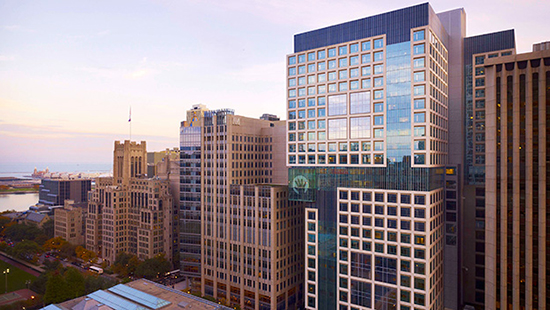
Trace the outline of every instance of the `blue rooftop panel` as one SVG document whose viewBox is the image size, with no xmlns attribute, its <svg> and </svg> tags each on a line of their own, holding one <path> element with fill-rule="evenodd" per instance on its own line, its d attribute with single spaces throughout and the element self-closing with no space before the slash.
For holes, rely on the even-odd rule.
<svg viewBox="0 0 550 310">
<path fill-rule="evenodd" d="M 126 298 L 134 301 L 140 304 L 149 308 L 158 309 L 170 304 L 171 302 L 164 300 L 152 295 L 143 292 L 123 284 L 119 284 L 115 286 L 108 289 L 111 292 Z"/>
<path fill-rule="evenodd" d="M 387 44 L 391 44 L 410 41 L 410 29 L 428 25 L 430 20 L 430 8 L 428 3 L 418 5 L 409 7 L 390 12 L 340 24 L 295 35 L 294 38 L 294 53 L 322 47 L 379 35 L 386 34 Z"/>
<path fill-rule="evenodd" d="M 122 298 L 112 294 L 110 294 L 104 291 L 99 290 L 87 295 L 89 297 L 95 300 L 116 310 L 149 310 L 146 308 L 126 300 Z"/>
</svg>

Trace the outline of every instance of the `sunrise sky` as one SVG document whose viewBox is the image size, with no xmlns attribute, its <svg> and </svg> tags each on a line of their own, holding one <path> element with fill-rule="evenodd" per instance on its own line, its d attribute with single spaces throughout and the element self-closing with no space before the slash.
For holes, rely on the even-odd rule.
<svg viewBox="0 0 550 310">
<path fill-rule="evenodd" d="M 211 109 L 232 108 L 240 115 L 258 117 L 265 112 L 285 116 L 285 55 L 292 53 L 294 34 L 422 3 L 406 1 L 325 0 L 287 1 L 248 0 L 192 1 L 34 1 L 0 0 L 0 159 L 1 163 L 32 162 L 57 162 L 106 163 L 112 160 L 113 141 L 129 139 L 128 112 L 132 108 L 132 140 L 146 140 L 150 151 L 179 146 L 179 122 L 185 119 L 185 111 L 195 104 L 202 103 Z M 432 1 L 431 6 L 438 12 L 463 7 L 467 15 L 467 34 L 474 35 L 514 28 L 518 53 L 531 51 L 531 44 L 550 40 L 550 1 L 468 0 L 464 1 Z"/>
</svg>

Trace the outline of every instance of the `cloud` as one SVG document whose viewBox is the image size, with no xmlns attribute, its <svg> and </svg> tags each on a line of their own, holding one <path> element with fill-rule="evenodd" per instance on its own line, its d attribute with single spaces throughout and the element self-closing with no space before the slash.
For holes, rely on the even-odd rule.
<svg viewBox="0 0 550 310">
<path fill-rule="evenodd" d="M 15 57 L 14 56 L 0 55 L 0 61 L 14 61 L 15 59 Z"/>
<path fill-rule="evenodd" d="M 8 25 L 6 26 L 2 26 L 2 30 L 3 29 L 7 30 L 12 31 L 20 29 L 20 26 L 18 25 Z"/>
<path fill-rule="evenodd" d="M 110 34 L 110 31 L 108 30 L 103 30 L 105 31 L 101 31 L 96 34 L 97 37 L 102 37 Z"/>
</svg>

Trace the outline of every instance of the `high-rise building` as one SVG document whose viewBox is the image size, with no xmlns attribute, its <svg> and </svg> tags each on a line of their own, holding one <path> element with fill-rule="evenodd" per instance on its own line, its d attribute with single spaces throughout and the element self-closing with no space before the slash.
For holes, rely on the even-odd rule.
<svg viewBox="0 0 550 310">
<path fill-rule="evenodd" d="M 68 242 L 74 245 L 84 245 L 84 239 L 85 235 L 84 230 L 84 218 L 86 209 L 74 206 L 74 201 L 66 200 L 63 208 L 54 208 L 54 237 L 61 237 Z"/>
<path fill-rule="evenodd" d="M 284 153 L 279 152 L 285 145 L 285 121 L 276 121 L 276 116 L 270 116 L 266 119 L 254 119 L 235 115 L 232 110 L 207 111 L 204 106 L 198 106 L 188 112 L 187 121 L 182 122 L 180 150 L 181 181 L 180 194 L 180 243 L 181 267 L 185 274 L 193 274 L 200 282 L 196 283 L 202 294 L 216 299 L 231 306 L 246 309 L 271 309 L 279 306 L 291 309 L 299 307 L 303 296 L 303 233 L 303 210 L 298 202 L 288 202 L 287 177 Z"/>
<path fill-rule="evenodd" d="M 90 197 L 86 227 L 86 247 L 98 253 L 100 257 L 112 264 L 119 253 L 124 252 L 136 255 L 140 259 L 148 259 L 160 254 L 165 254 L 167 260 L 172 261 L 173 243 L 173 223 L 176 213 L 170 191 L 170 181 L 157 178 L 149 178 L 145 175 L 147 154 L 145 141 L 139 143 L 127 141 L 123 143 L 115 141 L 113 168 L 113 177 L 101 177 L 96 180 L 96 188 L 90 192 Z"/>
<path fill-rule="evenodd" d="M 524 54 L 496 53 L 476 56 L 476 86 L 484 86 L 476 89 L 476 99 L 484 100 L 484 115 L 485 135 L 483 152 L 485 168 L 485 263 L 484 299 L 486 309 L 547 309 L 550 304 L 549 283 L 550 263 L 549 227 L 548 223 L 550 200 L 550 52 L 541 44 L 534 45 L 533 52 Z"/>
<path fill-rule="evenodd" d="M 306 201 L 306 309 L 369 309 L 440 309 L 444 307 L 443 275 L 445 173 L 448 162 L 449 105 L 462 105 L 460 91 L 450 101 L 449 78 L 460 80 L 462 70 L 450 72 L 450 59 L 461 58 L 459 53 L 449 51 L 450 45 L 459 46 L 463 36 L 464 11 L 460 9 L 437 15 L 427 3 L 296 35 L 294 39 L 294 53 L 287 56 L 288 100 L 287 163 L 289 167 L 290 200 Z"/>
<path fill-rule="evenodd" d="M 88 191 L 91 190 L 91 179 L 43 179 L 39 187 L 39 203 L 50 206 L 64 205 L 64 200 L 72 200 L 79 206 L 85 207 L 88 200 Z"/>
</svg>

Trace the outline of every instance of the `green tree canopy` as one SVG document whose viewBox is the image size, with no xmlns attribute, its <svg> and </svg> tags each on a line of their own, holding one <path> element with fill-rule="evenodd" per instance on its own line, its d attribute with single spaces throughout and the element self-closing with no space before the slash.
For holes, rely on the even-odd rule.
<svg viewBox="0 0 550 310">
<path fill-rule="evenodd" d="M 67 286 L 68 291 L 69 299 L 72 299 L 81 296 L 85 294 L 85 278 L 77 269 L 69 267 L 64 275 Z"/>
<path fill-rule="evenodd" d="M 162 255 L 149 259 L 145 260 L 144 262 L 137 267 L 135 272 L 136 276 L 140 277 L 144 277 L 148 279 L 153 279 L 157 277 L 163 275 L 170 270 L 171 264 L 165 259 L 166 258 Z"/>
<path fill-rule="evenodd" d="M 70 297 L 69 292 L 66 281 L 62 274 L 58 271 L 56 271 L 51 273 L 47 281 L 46 286 L 46 290 L 44 296 L 44 301 L 46 304 L 55 303 L 59 303 L 68 300 Z"/>
<path fill-rule="evenodd" d="M 26 240 L 21 242 L 20 242 L 15 245 L 11 252 L 15 257 L 26 260 L 30 260 L 33 259 L 34 255 L 42 251 L 42 249 L 37 243 L 33 241 Z"/>
</svg>

